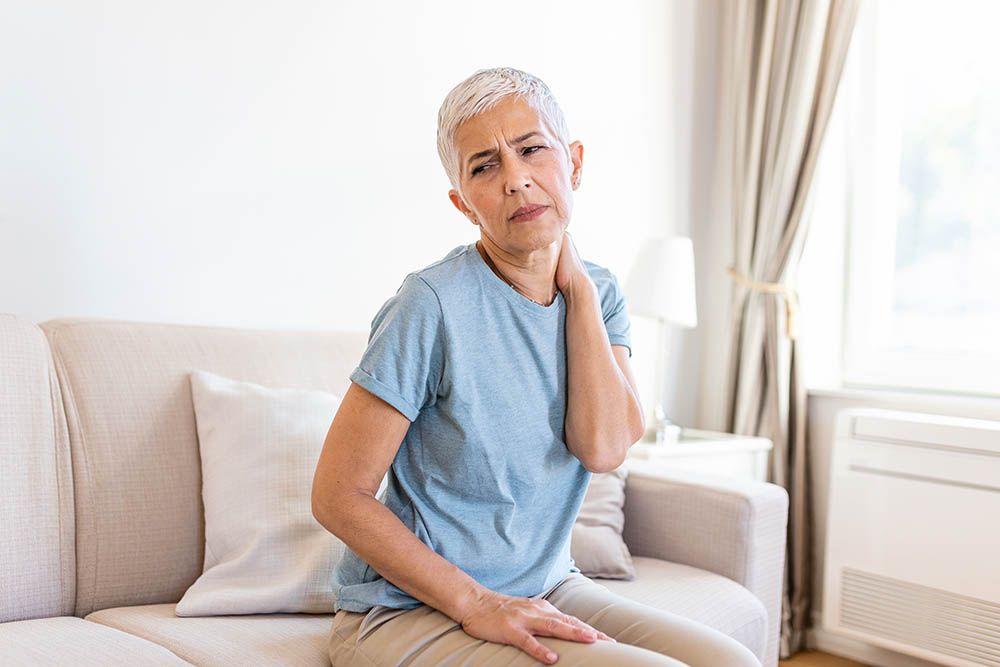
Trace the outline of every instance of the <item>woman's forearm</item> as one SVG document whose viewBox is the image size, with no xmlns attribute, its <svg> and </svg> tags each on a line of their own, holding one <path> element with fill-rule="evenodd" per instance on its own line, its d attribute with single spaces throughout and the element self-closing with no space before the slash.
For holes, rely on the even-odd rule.
<svg viewBox="0 0 1000 667">
<path fill-rule="evenodd" d="M 387 580 L 409 594 L 460 623 L 467 609 L 478 599 L 491 591 L 462 570 L 429 548 L 390 510 L 373 496 L 361 492 L 330 498 L 331 509 L 321 512 L 316 519 Z"/>
<path fill-rule="evenodd" d="M 642 417 L 640 404 L 614 356 L 603 321 L 599 293 L 590 278 L 576 281 L 564 296 L 567 304 L 566 327 L 567 365 L 567 409 L 565 422 L 566 442 L 571 452 L 589 469 L 602 472 L 616 468 L 625 457 L 629 448 L 641 435 L 633 437 L 634 433 L 641 432 Z"/>
</svg>

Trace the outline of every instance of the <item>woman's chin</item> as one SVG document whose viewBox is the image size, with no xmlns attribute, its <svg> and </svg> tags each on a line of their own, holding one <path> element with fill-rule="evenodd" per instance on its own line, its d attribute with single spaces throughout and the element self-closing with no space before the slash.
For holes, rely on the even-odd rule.
<svg viewBox="0 0 1000 667">
<path fill-rule="evenodd" d="M 550 236 L 554 239 L 561 235 L 565 226 L 561 220 L 547 219 L 548 215 L 543 217 L 535 220 L 510 224 L 510 229 L 512 234 L 523 234 L 537 236 Z"/>
<path fill-rule="evenodd" d="M 563 235 L 562 229 L 558 227 L 546 227 L 542 229 L 526 230 L 514 233 L 518 236 L 534 249 L 538 249 L 550 246 L 560 241 Z"/>
</svg>

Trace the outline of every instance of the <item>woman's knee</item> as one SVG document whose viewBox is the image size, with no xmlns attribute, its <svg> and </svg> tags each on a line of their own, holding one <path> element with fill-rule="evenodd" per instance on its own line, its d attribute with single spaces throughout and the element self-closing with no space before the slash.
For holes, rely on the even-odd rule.
<svg viewBox="0 0 1000 667">
<path fill-rule="evenodd" d="M 559 658 L 555 665 L 596 666 L 614 665 L 618 667 L 691 667 L 686 663 L 658 652 L 622 642 L 613 642 L 602 640 L 587 643 L 577 642 L 544 636 L 536 636 L 537 640 L 555 652 Z"/>
<path fill-rule="evenodd" d="M 716 630 L 716 636 L 713 641 L 703 643 L 697 655 L 687 659 L 692 667 L 761 667 L 761 663 L 751 650 L 737 640 Z"/>
</svg>

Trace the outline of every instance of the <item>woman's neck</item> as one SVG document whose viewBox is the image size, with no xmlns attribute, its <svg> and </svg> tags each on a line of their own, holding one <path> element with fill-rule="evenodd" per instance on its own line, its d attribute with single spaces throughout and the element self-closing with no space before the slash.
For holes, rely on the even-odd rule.
<svg viewBox="0 0 1000 667">
<path fill-rule="evenodd" d="M 520 262 L 515 258 L 481 240 L 476 242 L 476 248 L 486 263 L 498 277 L 528 299 L 545 306 L 551 305 L 556 296 L 555 275 L 555 263 L 551 263 L 551 269 L 541 262 L 545 260 L 535 261 L 536 269 L 529 268 L 531 263 Z"/>
</svg>

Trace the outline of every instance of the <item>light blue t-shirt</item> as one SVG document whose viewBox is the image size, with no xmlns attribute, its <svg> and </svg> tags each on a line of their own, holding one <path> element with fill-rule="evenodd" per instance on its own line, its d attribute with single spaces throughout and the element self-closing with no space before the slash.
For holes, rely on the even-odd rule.
<svg viewBox="0 0 1000 667">
<path fill-rule="evenodd" d="M 530 597 L 549 589 L 572 572 L 580 572 L 570 554 L 569 536 L 592 475 L 565 445 L 566 382 L 565 301 L 560 291 L 550 306 L 539 305 L 514 290 L 490 269 L 472 242 L 455 248 L 441 259 L 406 276 L 396 294 L 385 302 L 373 319 L 367 349 L 349 378 L 400 411 L 412 422 L 387 473 L 387 485 L 379 499 L 426 545 L 488 588 L 507 595 Z M 332 573 L 337 610 L 363 612 L 377 605 L 411 609 L 423 603 L 386 580 L 348 547 Z M 630 347 L 630 325 L 624 297 L 617 278 L 605 267 L 583 261 L 599 292 L 604 322 L 611 343 Z"/>
</svg>

